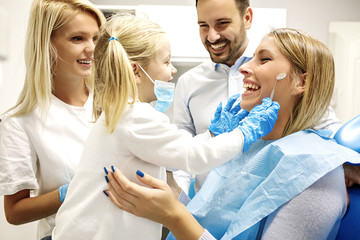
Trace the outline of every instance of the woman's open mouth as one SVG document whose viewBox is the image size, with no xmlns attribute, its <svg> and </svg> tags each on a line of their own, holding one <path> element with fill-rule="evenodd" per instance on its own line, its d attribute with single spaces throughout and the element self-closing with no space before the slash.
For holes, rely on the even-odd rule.
<svg viewBox="0 0 360 240">
<path fill-rule="evenodd" d="M 244 83 L 243 86 L 245 90 L 244 93 L 249 93 L 257 91 L 259 88 L 260 90 L 260 86 L 250 83 Z"/>
</svg>

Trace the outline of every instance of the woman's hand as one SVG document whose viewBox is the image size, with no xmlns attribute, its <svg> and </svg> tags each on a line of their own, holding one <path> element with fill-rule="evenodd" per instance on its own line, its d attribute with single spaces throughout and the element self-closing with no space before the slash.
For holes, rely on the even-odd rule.
<svg viewBox="0 0 360 240">
<path fill-rule="evenodd" d="M 151 188 L 139 185 L 130 181 L 121 173 L 119 169 L 115 168 L 115 172 L 109 171 L 108 177 L 109 181 L 108 185 L 110 190 L 107 192 L 112 202 L 120 208 L 137 216 L 149 219 L 156 222 L 166 225 L 170 221 L 173 213 L 177 211 L 178 205 L 182 205 L 179 201 L 169 186 L 164 182 L 141 172 L 137 170 L 137 178 L 143 183 L 151 187 Z"/>
<path fill-rule="evenodd" d="M 110 190 L 105 191 L 113 203 L 121 209 L 137 216 L 145 218 L 162 224 L 168 228 L 174 235 L 178 239 L 185 239 L 189 240 L 194 239 L 199 239 L 204 232 L 204 230 L 182 203 L 177 198 L 171 188 L 164 182 L 140 171 L 137 171 L 137 178 L 144 184 L 150 187 L 141 186 L 130 181 L 115 167 L 113 172 L 109 170 L 107 177 L 109 181 L 108 184 Z"/>
</svg>

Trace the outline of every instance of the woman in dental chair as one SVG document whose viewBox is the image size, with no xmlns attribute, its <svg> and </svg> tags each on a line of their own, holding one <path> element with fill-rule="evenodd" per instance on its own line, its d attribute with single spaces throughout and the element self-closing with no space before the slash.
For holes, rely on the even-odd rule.
<svg viewBox="0 0 360 240">
<path fill-rule="evenodd" d="M 165 225 L 177 239 L 252 239 L 335 239 L 342 218 L 346 210 L 346 191 L 342 163 L 347 162 L 359 163 L 360 155 L 351 149 L 336 144 L 330 131 L 314 129 L 329 105 L 334 86 L 334 65 L 333 58 L 328 48 L 322 43 L 303 32 L 292 29 L 277 29 L 266 36 L 255 52 L 254 59 L 238 69 L 245 76 L 244 82 L 260 86 L 258 91 L 246 91 L 242 96 L 241 107 L 249 111 L 266 97 L 270 95 L 279 73 L 285 73 L 286 77 L 277 83 L 274 98 L 280 105 L 278 119 L 271 133 L 252 145 L 248 151 L 212 171 L 200 191 L 187 206 L 188 212 L 176 198 L 166 184 L 146 174 L 137 171 L 139 181 L 152 187 L 144 187 L 130 181 L 117 170 L 109 175 L 109 197 L 120 208 L 141 217 L 147 218 Z"/>
</svg>

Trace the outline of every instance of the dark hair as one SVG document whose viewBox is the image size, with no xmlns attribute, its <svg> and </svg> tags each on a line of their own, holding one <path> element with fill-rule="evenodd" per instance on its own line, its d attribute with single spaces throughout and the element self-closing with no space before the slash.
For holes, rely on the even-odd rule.
<svg viewBox="0 0 360 240">
<path fill-rule="evenodd" d="M 235 1 L 236 4 L 238 9 L 241 14 L 245 13 L 246 9 L 248 8 L 250 4 L 250 0 L 232 0 Z M 197 8 L 198 1 L 199 0 L 196 0 L 196 6 Z"/>
</svg>

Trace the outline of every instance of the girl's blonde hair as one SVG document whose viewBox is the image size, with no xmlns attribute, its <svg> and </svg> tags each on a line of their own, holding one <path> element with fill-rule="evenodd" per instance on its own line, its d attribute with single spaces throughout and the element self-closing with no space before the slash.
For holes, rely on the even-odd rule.
<svg viewBox="0 0 360 240">
<path fill-rule="evenodd" d="M 335 78 L 334 62 L 332 54 L 326 45 L 304 32 L 298 30 L 287 28 L 273 30 L 268 36 L 274 39 L 281 52 L 290 60 L 293 65 L 293 76 L 300 74 L 306 74 L 305 81 L 305 91 L 297 100 L 284 131 L 283 136 L 305 129 L 314 128 L 325 113 L 330 104 L 334 88 Z"/>
<path fill-rule="evenodd" d="M 51 41 L 51 35 L 73 17 L 79 13 L 84 12 L 89 13 L 95 17 L 99 27 L 105 22 L 105 18 L 100 10 L 87 0 L 34 0 L 32 4 L 29 19 L 25 44 L 25 57 L 26 73 L 24 85 L 15 106 L 7 111 L 15 109 L 13 116 L 22 115 L 33 111 L 37 107 L 45 115 L 50 104 L 53 85 L 52 80 L 52 70 L 56 64 L 57 54 L 54 46 Z M 89 79 L 86 79 L 86 83 L 88 87 Z"/>
<path fill-rule="evenodd" d="M 115 15 L 106 23 L 95 46 L 94 59 L 95 63 L 92 70 L 92 78 L 95 85 L 94 92 L 94 114 L 96 120 L 103 111 L 105 115 L 105 123 L 107 128 L 107 132 L 112 133 L 128 104 L 133 104 L 138 98 L 137 88 L 132 64 L 139 64 L 144 67 L 148 65 L 149 61 L 155 58 L 157 51 L 161 48 L 162 39 L 168 35 L 161 29 L 159 25 L 151 21 L 145 17 L 129 15 Z M 112 36 L 117 39 L 109 40 Z"/>
</svg>

